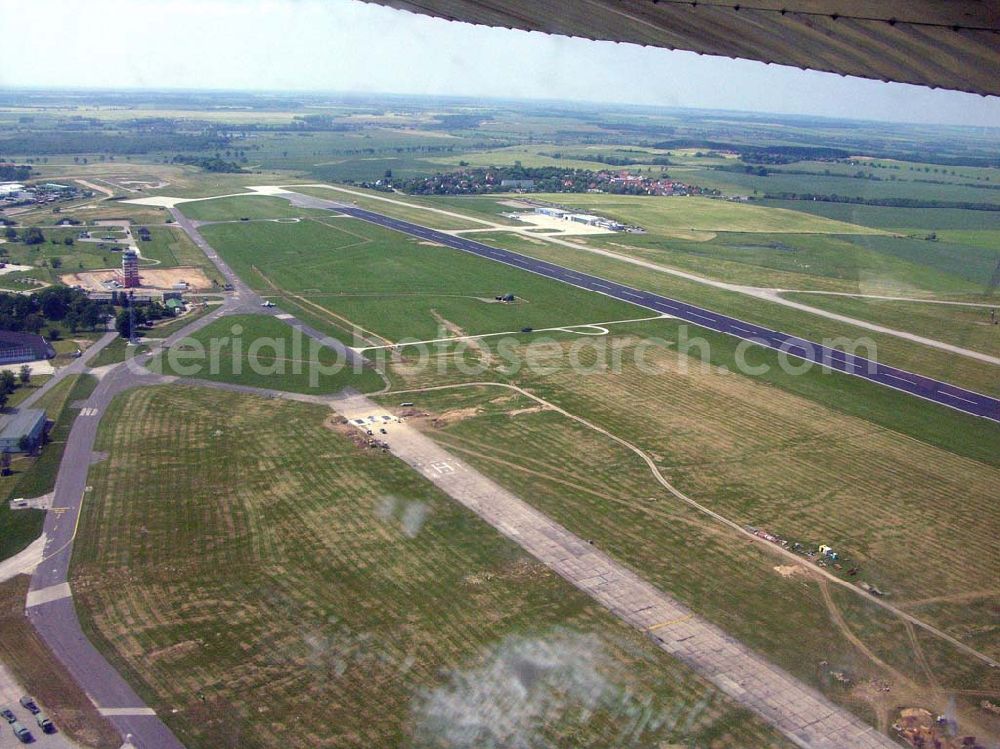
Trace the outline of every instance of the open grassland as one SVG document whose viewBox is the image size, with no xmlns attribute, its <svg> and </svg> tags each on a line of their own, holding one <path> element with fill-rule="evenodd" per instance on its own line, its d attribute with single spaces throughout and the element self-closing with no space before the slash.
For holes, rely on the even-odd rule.
<svg viewBox="0 0 1000 749">
<path fill-rule="evenodd" d="M 422 340 L 466 334 L 482 334 L 650 316 L 646 310 L 448 248 L 435 246 L 350 218 L 332 218 L 325 222 L 225 224 L 204 227 L 204 236 L 248 283 L 280 298 L 283 293 L 300 304 L 316 305 L 331 311 L 384 338 Z M 517 295 L 514 304 L 496 303 L 495 296 L 510 293 Z"/>
<path fill-rule="evenodd" d="M 367 366 L 357 372 L 333 350 L 319 344 L 275 317 L 264 315 L 234 315 L 215 320 L 192 335 L 181 340 L 150 363 L 150 368 L 161 373 L 300 393 L 329 394 L 350 387 L 362 392 L 377 390 L 383 386 L 382 380 L 372 368 Z"/>
<path fill-rule="evenodd" d="M 870 234 L 876 230 L 803 213 L 750 204 L 698 197 L 623 196 L 605 194 L 573 193 L 569 194 L 538 194 L 531 197 L 567 206 L 595 212 L 628 224 L 638 225 L 652 233 L 668 236 L 693 232 L 754 232 L 775 233 Z"/>
<path fill-rule="evenodd" d="M 987 308 L 929 303 L 909 302 L 814 294 L 787 293 L 784 297 L 826 310 L 947 342 L 962 347 L 1000 357 L 1000 326 L 991 322 L 991 310 Z M 996 314 L 1000 316 L 1000 300 L 997 301 Z"/>
<path fill-rule="evenodd" d="M 1000 211 L 984 211 L 949 208 L 907 208 L 801 200 L 763 200 L 760 204 L 772 207 L 783 208 L 855 224 L 907 234 L 911 233 L 947 230 L 1000 230 Z"/>
<path fill-rule="evenodd" d="M 182 387 L 136 390 L 116 400 L 102 423 L 98 446 L 112 457 L 92 469 L 93 496 L 85 506 L 73 564 L 73 589 L 85 630 L 191 749 L 340 746 L 641 746 L 782 747 L 789 745 L 569 586 L 393 457 L 357 446 L 322 408 Z"/>
<path fill-rule="evenodd" d="M 846 236 L 815 234 L 725 233 L 706 241 L 688 241 L 652 235 L 606 235 L 587 237 L 578 241 L 734 284 L 778 288 L 877 293 L 873 289 L 894 290 L 908 295 L 967 294 L 981 293 L 989 281 L 997 260 L 993 253 L 983 252 L 964 246 L 894 237 Z"/>
<path fill-rule="evenodd" d="M 294 218 L 315 215 L 329 215 L 327 212 L 293 206 L 284 198 L 264 195 L 249 195 L 236 197 L 225 197 L 178 204 L 181 211 L 188 218 L 203 221 L 234 221 L 246 218 L 251 219 L 269 219 Z"/>
<path fill-rule="evenodd" d="M 149 228 L 151 240 L 138 242 L 139 250 L 144 259 L 155 260 L 165 267 L 196 267 L 205 272 L 206 276 L 221 285 L 222 278 L 215 267 L 180 227 L 172 226 L 150 226 Z M 118 256 L 112 257 L 112 263 L 118 262 Z"/>
<path fill-rule="evenodd" d="M 115 728 L 104 718 L 100 716 L 95 706 L 51 653 L 24 614 L 24 605 L 30 577 L 22 575 L 0 584 L 0 662 L 10 670 L 18 681 L 40 704 L 62 733 L 82 746 L 94 749 L 118 749 L 122 741 Z M 36 733 L 34 725 L 28 728 Z"/>
<path fill-rule="evenodd" d="M 350 204 L 432 228 L 443 230 L 454 230 L 483 228 L 484 224 L 463 218 L 459 215 L 447 215 L 441 211 L 460 213 L 447 205 L 438 205 L 436 200 L 421 199 L 414 196 L 399 196 L 391 193 L 387 194 L 350 187 L 350 192 L 324 187 L 294 187 L 294 191 L 307 195 Z M 506 222 L 498 215 L 495 220 L 498 223 Z M 485 220 L 494 220 L 493 218 L 481 217 Z"/>
<path fill-rule="evenodd" d="M 0 478 L 0 496 L 4 497 L 0 505 L 0 559 L 5 559 L 21 551 L 40 535 L 44 520 L 44 512 L 33 510 L 10 510 L 8 500 L 17 497 L 33 498 L 52 491 L 67 438 L 79 411 L 72 404 L 89 396 L 98 381 L 89 375 L 72 375 L 57 384 L 33 406 L 44 409 L 48 419 L 55 421 L 49 433 L 50 441 L 36 458 L 18 454 L 12 461 L 12 476 Z"/>
<path fill-rule="evenodd" d="M 774 388 L 845 415 L 869 421 L 875 428 L 888 430 L 988 465 L 1000 468 L 1000 457 L 995 448 L 999 432 L 996 423 L 933 404 L 883 386 L 816 366 L 801 369 L 772 350 L 761 348 L 741 349 L 739 342 L 732 337 L 665 319 L 614 326 L 612 338 L 583 338 L 572 333 L 540 333 L 518 336 L 523 343 L 534 345 L 529 353 L 516 347 L 502 350 L 491 339 L 483 339 L 476 348 L 459 344 L 435 346 L 435 355 L 425 362 L 405 348 L 401 359 L 387 370 L 394 388 L 401 389 L 473 381 L 516 382 L 523 372 L 548 365 L 546 346 L 553 342 L 583 347 L 580 354 L 590 350 L 602 355 L 608 367 L 613 367 L 622 340 L 648 341 L 647 345 L 671 347 L 709 366 L 723 368 L 765 388 L 759 392 L 766 394 Z M 576 359 L 555 357 L 555 367 L 575 366 Z"/>
<path fill-rule="evenodd" d="M 720 289 L 665 273 L 656 272 L 614 259 L 560 245 L 555 245 L 538 240 L 501 234 L 477 234 L 478 240 L 572 268 L 700 306 L 770 328 L 795 334 L 812 341 L 833 343 L 847 339 L 853 342 L 874 342 L 874 350 L 863 345 L 856 352 L 862 355 L 877 355 L 878 361 L 992 395 L 1000 395 L 1000 383 L 993 368 L 979 362 L 895 337 L 823 318 L 735 292 Z M 890 293 L 881 286 L 867 289 L 867 293 Z"/>
<path fill-rule="evenodd" d="M 627 366 L 622 373 L 585 375 L 562 367 L 553 375 L 520 378 L 529 391 L 643 448 L 675 486 L 697 501 L 741 524 L 750 524 L 816 548 L 821 542 L 833 545 L 843 557 L 842 569 L 827 568 L 847 580 L 878 585 L 896 605 L 934 595 L 976 592 L 997 603 L 997 510 L 991 498 L 999 469 L 935 448 L 732 375 L 681 369 L 676 354 L 663 349 L 646 358 L 664 368 L 655 378 Z M 381 400 L 391 407 L 404 398 L 426 417 L 411 419 L 437 440 L 504 485 L 789 670 L 849 706 L 862 701 L 882 715 L 898 704 L 947 705 L 921 672 L 901 619 L 848 592 L 831 595 L 826 584 L 666 493 L 639 458 L 605 436 L 500 386 L 386 394 Z M 996 623 L 985 604 L 978 609 L 920 610 L 931 623 L 996 657 Z M 979 688 L 996 695 L 1000 684 L 991 670 L 932 637 L 941 654 L 933 676 L 946 692 Z M 966 718 L 999 729 L 973 699 L 957 695 Z M 871 678 L 892 682 L 891 694 L 867 694 Z M 832 680 L 830 671 L 846 672 L 849 685 Z M 883 664 L 869 656 L 870 649 L 880 654 Z"/>
</svg>

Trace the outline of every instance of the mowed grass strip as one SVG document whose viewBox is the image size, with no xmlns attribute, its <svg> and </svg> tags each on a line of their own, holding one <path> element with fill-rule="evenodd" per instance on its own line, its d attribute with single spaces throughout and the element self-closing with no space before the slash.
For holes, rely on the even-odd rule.
<svg viewBox="0 0 1000 749">
<path fill-rule="evenodd" d="M 232 315 L 215 320 L 192 335 L 180 340 L 168 351 L 158 356 L 149 366 L 154 372 L 299 393 L 328 394 L 350 387 L 362 392 L 370 392 L 382 387 L 383 381 L 371 366 L 355 367 L 334 351 L 271 315 Z"/>
<path fill-rule="evenodd" d="M 111 457 L 92 469 L 93 492 L 85 505 L 73 564 L 72 585 L 85 630 L 191 749 L 341 746 L 645 746 L 676 743 L 718 747 L 786 747 L 790 745 L 532 559 L 392 456 L 356 446 L 323 408 L 179 386 L 135 390 L 116 399 L 104 418 L 97 446 Z"/>
<path fill-rule="evenodd" d="M 860 704 L 885 710 L 908 699 L 918 704 L 947 704 L 916 664 L 901 621 L 846 591 L 835 596 L 847 629 L 833 620 L 820 585 L 805 572 L 680 502 L 654 481 L 645 463 L 621 445 L 513 391 L 497 387 L 476 387 L 379 396 L 388 407 L 405 398 L 427 417 L 409 419 L 457 455 L 690 606 L 760 652 L 853 710 Z M 567 372 L 533 382 L 531 390 L 647 449 L 673 482 L 695 499 L 734 520 L 817 545 L 829 542 L 860 567 L 860 579 L 878 582 L 897 603 L 925 590 L 965 590 L 989 583 L 997 549 L 987 530 L 967 518 L 990 512 L 986 485 L 978 487 L 974 510 L 961 507 L 969 495 L 959 489 L 962 466 L 937 466 L 953 475 L 930 482 L 925 466 L 916 489 L 900 489 L 897 476 L 935 455 L 905 455 L 910 440 L 898 440 L 897 450 L 885 449 L 893 435 L 868 432 L 863 424 L 838 419 L 811 421 L 794 411 L 794 398 L 765 406 L 739 389 L 737 378 L 717 375 L 689 376 L 670 371 L 658 379 L 611 376 L 578 379 L 570 386 Z M 991 669 L 937 640 L 936 680 L 944 689 L 997 688 L 1000 684 Z M 988 640 L 989 616 L 957 626 L 952 633 L 962 638 L 978 627 L 983 632 L 969 642 L 997 656 Z M 870 657 L 850 639 L 857 627 L 867 647 L 883 655 L 887 668 Z M 964 719 L 981 720 L 977 699 L 960 698 Z M 892 694 L 872 694 L 867 686 L 872 678 L 892 682 Z M 928 511 L 927 500 L 939 498 L 950 481 L 947 506 Z M 934 513 L 958 512 L 945 534 Z M 843 436 L 860 428 L 844 446 L 829 436 Z M 849 683 L 831 678 L 830 670 L 844 671 Z M 931 620 L 947 629 L 955 623 L 944 617 Z"/>
<path fill-rule="evenodd" d="M 270 294 L 277 288 L 305 298 L 391 340 L 411 339 L 420 340 L 465 334 L 479 334 L 646 317 L 653 313 L 644 309 L 449 248 L 434 245 L 351 218 L 333 218 L 326 222 L 223 224 L 203 228 L 203 235 L 246 281 Z M 518 298 L 514 304 L 497 303 L 495 297 L 509 292 Z"/>
</svg>

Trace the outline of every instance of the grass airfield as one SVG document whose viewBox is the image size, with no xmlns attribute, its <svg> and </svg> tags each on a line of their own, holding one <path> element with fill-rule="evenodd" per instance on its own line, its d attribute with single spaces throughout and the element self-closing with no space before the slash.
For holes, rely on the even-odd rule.
<svg viewBox="0 0 1000 749">
<path fill-rule="evenodd" d="M 311 746 L 336 725 L 332 745 L 419 743 L 457 689 L 504 671 L 507 654 L 541 641 L 561 647 L 582 637 L 602 654 L 611 693 L 637 695 L 651 713 L 705 699 L 704 684 L 645 652 L 645 643 L 547 574 L 384 457 L 361 450 L 307 406 L 175 386 L 134 393 L 116 402 L 100 439 L 113 458 L 92 471 L 104 499 L 87 506 L 74 574 L 89 633 L 138 680 L 152 706 L 177 712 L 173 725 L 194 746 Z M 489 367 L 475 378 L 517 384 L 641 446 L 679 487 L 728 517 L 813 543 L 834 543 L 900 606 L 993 657 L 997 593 L 988 574 L 998 557 L 991 492 L 996 483 L 996 427 L 837 377 L 751 379 L 736 374 L 680 372 L 674 350 L 654 351 L 666 371 L 655 379 L 632 371 L 579 377 L 564 366 L 546 376 L 507 376 Z M 385 402 L 415 401 L 435 439 L 839 702 L 885 729 L 901 704 L 942 705 L 954 694 L 961 714 L 991 733 L 999 728 L 978 708 L 979 694 L 1000 692 L 993 675 L 923 630 L 909 628 L 863 598 L 792 571 L 651 487 L 647 469 L 618 446 L 551 412 L 489 390 L 445 390 L 431 394 L 390 393 Z M 223 223 L 201 231 L 245 280 L 280 304 L 342 337 L 353 322 L 383 341 L 468 335 L 643 317 L 647 311 L 324 213 L 307 214 L 281 200 L 257 196 L 182 204 L 186 216 Z M 960 243 L 894 254 L 874 246 L 892 240 L 879 229 L 742 204 L 701 207 L 681 201 L 682 216 L 651 216 L 656 229 L 628 250 L 719 279 L 811 279 L 814 288 L 857 288 L 871 268 L 929 298 L 971 297 L 978 281 L 949 273 L 938 260 Z M 764 312 L 762 303 L 552 245 L 500 233 L 480 238 L 580 268 L 816 336 L 845 327 L 786 310 Z M 540 740 L 602 747 L 621 734 L 627 710 L 609 697 L 585 729 L 571 700 L 529 720 Z M 926 334 L 957 335 L 971 347 L 995 351 L 971 315 L 912 302 L 900 312 L 888 304 L 867 316 Z M 766 729 L 714 696 L 692 731 L 705 746 L 785 746 Z M 992 371 L 888 338 L 883 359 L 989 391 Z M 446 367 L 415 376 L 392 364 L 386 373 L 396 390 L 469 381 L 446 346 L 436 356 Z M 631 347 L 645 334 L 676 339 L 672 322 L 626 324 L 605 338 Z M 152 467 L 141 504 L 121 478 L 138 459 Z M 426 213 L 404 195 L 412 207 L 366 206 L 413 221 Z M 862 312 L 869 303 L 801 294 L 820 304 Z M 497 201 L 477 198 L 469 217 L 488 218 Z M 463 198 L 418 201 L 461 213 Z M 495 305 L 492 296 L 510 291 L 524 297 L 521 304 Z M 684 737 L 661 730 L 638 739 L 676 742 Z M 224 370 L 217 379 L 266 386 L 267 379 L 241 380 Z M 506 705 L 504 694 L 487 691 L 483 700 Z M 413 538 L 405 528 L 417 515 L 424 520 Z M 256 595 L 269 605 L 253 608 L 239 603 Z M 248 576 L 219 576 L 222 568 L 247 570 Z M 449 608 L 456 589 L 466 594 L 461 607 Z M 579 336 L 554 334 L 564 347 Z M 292 715 L 296 699 L 311 709 Z M 134 594 L 117 596 L 125 579 Z M 182 553 L 197 546 L 204 559 Z"/>
</svg>

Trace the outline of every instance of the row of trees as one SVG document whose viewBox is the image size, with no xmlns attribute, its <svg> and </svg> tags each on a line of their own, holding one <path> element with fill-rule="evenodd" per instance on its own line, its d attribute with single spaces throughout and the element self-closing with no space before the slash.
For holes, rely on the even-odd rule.
<svg viewBox="0 0 1000 749">
<path fill-rule="evenodd" d="M 31 295 L 6 293 L 0 293 L 0 329 L 37 333 L 47 325 L 63 324 L 72 332 L 97 329 L 112 313 L 110 305 L 89 299 L 83 291 L 67 287 L 51 286 Z"/>
</svg>

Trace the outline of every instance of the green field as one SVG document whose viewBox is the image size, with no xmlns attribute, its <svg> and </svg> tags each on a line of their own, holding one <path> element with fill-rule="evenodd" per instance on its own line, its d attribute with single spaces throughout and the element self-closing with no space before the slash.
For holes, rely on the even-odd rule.
<svg viewBox="0 0 1000 749">
<path fill-rule="evenodd" d="M 583 243 L 736 284 L 776 288 L 875 293 L 889 293 L 893 289 L 908 295 L 980 293 L 988 283 L 997 259 L 993 253 L 955 244 L 894 237 L 846 235 L 724 232 L 707 241 L 690 241 L 653 235 L 586 236 Z"/>
<path fill-rule="evenodd" d="M 877 233 L 872 229 L 822 217 L 808 215 L 799 212 L 700 197 L 643 197 L 580 193 L 576 194 L 538 194 L 531 197 L 567 206 L 595 212 L 628 224 L 639 225 L 651 233 L 667 236 L 687 235 L 693 232 L 702 234 L 722 231 L 731 232 L 850 234 L 866 234 Z"/>
<path fill-rule="evenodd" d="M 789 299 L 826 310 L 936 339 L 954 345 L 995 356 L 1000 356 L 1000 325 L 992 324 L 990 312 L 991 308 L 833 296 L 829 295 L 792 293 L 782 295 Z M 1000 299 L 995 308 L 1000 316 Z"/>
<path fill-rule="evenodd" d="M 331 311 L 388 340 L 423 340 L 465 334 L 481 334 L 644 317 L 651 315 L 645 310 L 451 249 L 428 245 L 403 235 L 348 218 L 332 218 L 325 222 L 228 224 L 205 227 L 203 234 L 240 276 L 256 287 Z M 512 304 L 495 303 L 496 295 L 514 293 L 519 300 Z"/>
<path fill-rule="evenodd" d="M 983 211 L 948 208 L 906 208 L 801 200 L 764 200 L 761 205 L 788 209 L 864 226 L 904 233 L 949 230 L 1000 230 L 1000 211 Z"/>
<path fill-rule="evenodd" d="M 739 523 L 758 526 L 813 548 L 827 542 L 839 550 L 845 565 L 834 572 L 845 579 L 879 585 L 896 604 L 935 595 L 979 594 L 995 604 L 989 563 L 1000 553 L 989 529 L 995 526 L 996 509 L 990 499 L 998 469 L 872 426 L 863 418 L 848 417 L 731 374 L 691 367 L 686 371 L 675 354 L 662 347 L 646 357 L 663 365 L 657 377 L 632 368 L 584 376 L 565 366 L 553 375 L 520 378 L 528 390 L 644 448 L 671 482 L 695 500 Z M 597 546 L 620 560 L 796 675 L 852 709 L 860 704 L 887 711 L 897 704 L 947 704 L 937 692 L 997 686 L 996 674 L 939 641 L 932 647 L 943 655 L 929 684 L 894 616 L 844 592 L 826 604 L 823 584 L 781 566 L 789 563 L 739 537 L 716 521 L 679 502 L 655 482 L 643 461 L 606 437 L 501 387 L 389 393 L 380 399 L 390 408 L 406 397 L 425 418 L 410 419 L 447 448 Z M 920 610 L 928 620 L 996 658 L 988 605 L 975 614 L 950 607 Z M 855 634 L 914 682 L 909 688 L 848 640 Z M 964 716 L 989 724 L 989 716 L 959 690 L 956 694 Z M 865 694 L 869 678 L 889 678 L 893 683 L 893 695 Z M 831 681 L 824 663 L 846 672 L 850 686 Z M 839 611 L 847 622 L 843 630 L 830 615 Z"/>
<path fill-rule="evenodd" d="M 93 468 L 73 561 L 72 583 L 85 631 L 190 749 L 340 746 L 557 746 L 690 746 L 775 749 L 790 745 L 578 592 L 391 456 L 359 447 L 316 406 L 182 387 L 137 390 L 115 400 L 101 427 L 97 447 L 113 456 Z M 456 713 L 476 726 L 470 736 L 454 723 Z"/>
<path fill-rule="evenodd" d="M 506 234 L 483 233 L 476 236 L 479 241 L 507 248 L 527 255 L 701 306 L 776 330 L 794 333 L 808 340 L 834 342 L 845 337 L 852 341 L 869 340 L 875 343 L 878 360 L 911 371 L 920 373 L 988 394 L 1000 395 L 1000 383 L 992 369 L 942 351 L 898 338 L 786 308 L 755 298 L 664 273 L 655 272 L 607 257 Z M 870 293 L 886 293 L 891 290 L 880 286 L 866 290 Z M 912 404 L 913 409 L 920 410 L 920 405 Z"/>
<path fill-rule="evenodd" d="M 256 219 L 268 219 L 291 218 L 325 215 L 327 212 L 293 206 L 285 198 L 251 194 L 247 196 L 227 197 L 183 203 L 179 204 L 180 210 L 186 217 L 201 221 L 235 221 L 243 218 Z"/>
<path fill-rule="evenodd" d="M 331 349 L 323 347 L 275 317 L 262 315 L 230 315 L 212 322 L 192 335 L 176 342 L 167 353 L 159 355 L 149 366 L 155 371 L 175 375 L 299 393 L 328 394 L 350 387 L 362 392 L 369 392 L 380 389 L 384 382 L 370 366 L 357 373 Z"/>
</svg>

